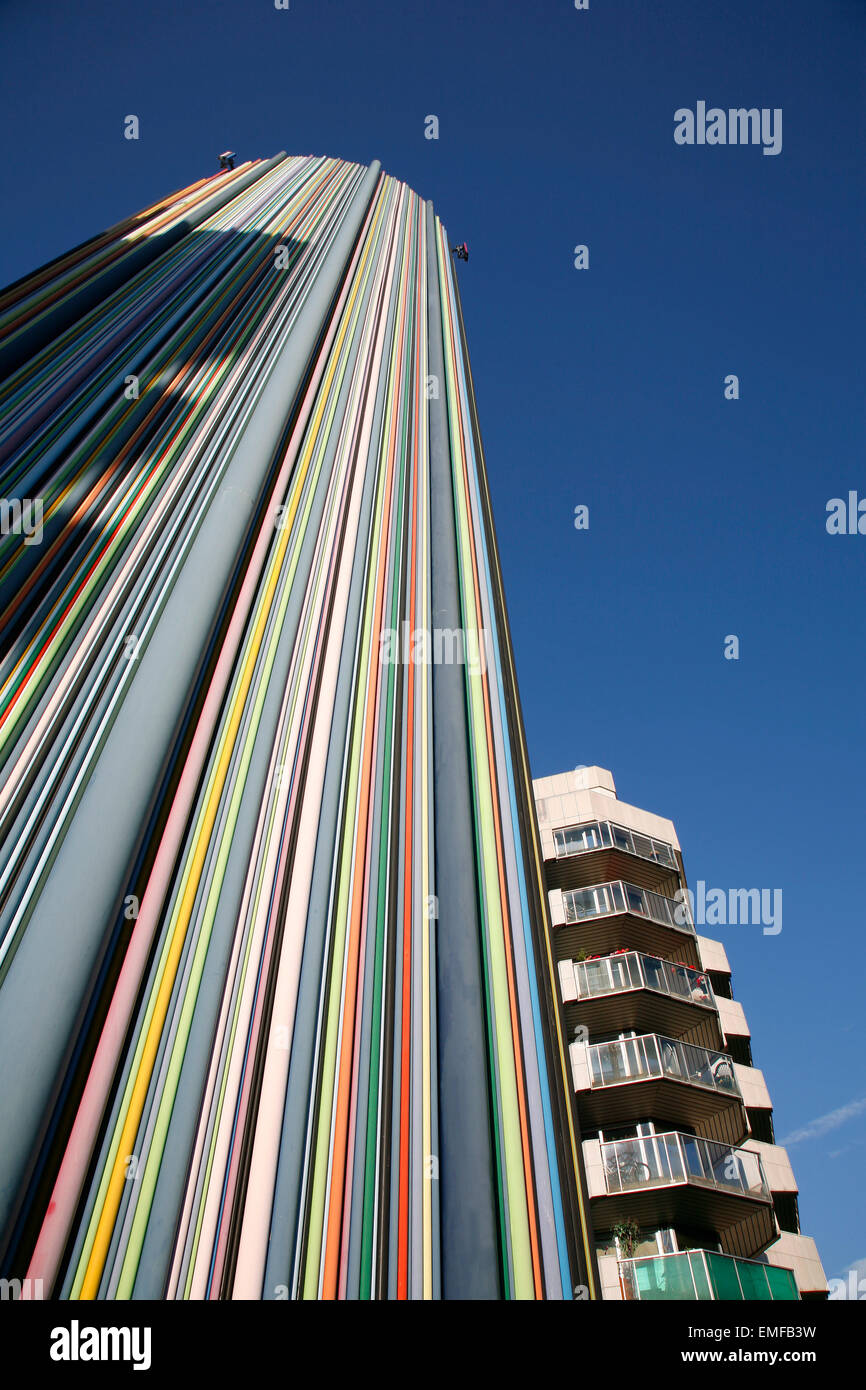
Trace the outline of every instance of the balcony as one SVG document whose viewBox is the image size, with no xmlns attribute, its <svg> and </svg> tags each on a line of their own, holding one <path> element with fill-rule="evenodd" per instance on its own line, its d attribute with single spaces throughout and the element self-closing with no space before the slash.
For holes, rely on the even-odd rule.
<svg viewBox="0 0 866 1390">
<path fill-rule="evenodd" d="M 718 1235 L 725 1254 L 749 1257 L 764 1250 L 777 1236 L 772 1197 L 758 1153 L 676 1131 L 603 1143 L 588 1140 L 584 1145 L 589 1193 L 593 1201 L 593 1220 L 596 1227 L 606 1228 L 631 1218 L 643 1229 L 667 1226 L 712 1231 Z"/>
<path fill-rule="evenodd" d="M 591 954 L 605 954 L 621 949 L 639 949 L 658 956 L 674 955 L 692 968 L 700 968 L 696 934 L 687 899 L 679 901 L 622 879 L 597 883 L 590 887 L 551 891 L 549 895 L 557 956 L 561 957 L 563 950 L 575 955 L 581 949 Z"/>
<path fill-rule="evenodd" d="M 556 859 L 547 864 L 546 872 L 550 885 L 565 887 L 580 887 L 618 877 L 626 877 L 643 887 L 674 891 L 679 884 L 680 867 L 677 853 L 672 845 L 609 821 L 592 821 L 553 831 Z"/>
<path fill-rule="evenodd" d="M 563 960 L 558 965 L 562 998 L 569 1027 L 577 1023 L 585 1024 L 592 1033 L 635 1030 L 639 1032 L 660 1031 L 712 1048 L 720 1048 L 724 1041 L 717 1004 L 707 975 L 686 965 L 637 951 L 622 951 L 611 955 L 581 961 Z"/>
<path fill-rule="evenodd" d="M 686 1123 L 704 1137 L 737 1146 L 748 1134 L 746 1113 L 732 1061 L 727 1055 L 655 1033 L 590 1045 L 575 1041 L 570 1048 L 574 1089 L 580 1093 L 579 1112 L 582 1129 L 589 1130 L 639 1122 L 650 1117 L 664 1124 Z"/>
<path fill-rule="evenodd" d="M 796 1281 L 791 1270 L 705 1250 L 694 1250 L 681 1253 L 619 1260 L 619 1268 L 623 1299 L 629 1300 L 656 1301 L 799 1301 Z"/>
</svg>

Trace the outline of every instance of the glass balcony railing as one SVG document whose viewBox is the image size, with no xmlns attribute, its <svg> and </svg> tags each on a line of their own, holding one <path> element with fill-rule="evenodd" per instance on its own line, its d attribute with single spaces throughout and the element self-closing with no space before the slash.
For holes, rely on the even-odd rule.
<svg viewBox="0 0 866 1390">
<path fill-rule="evenodd" d="M 638 833 L 617 824 L 606 821 L 591 821 L 572 827 L 554 831 L 554 839 L 557 858 L 563 858 L 605 848 L 618 849 L 677 871 L 677 866 L 675 851 L 670 844 Z"/>
<path fill-rule="evenodd" d="M 680 900 L 668 898 L 655 892 L 621 881 L 614 881 L 587 887 L 563 891 L 562 896 L 566 925 L 594 918 L 628 912 L 660 924 L 695 933 L 687 896 Z"/>
<path fill-rule="evenodd" d="M 735 1095 L 740 1094 L 730 1056 L 652 1033 L 635 1037 L 589 1045 L 587 1050 L 592 1088 L 611 1086 L 639 1080 L 669 1078 L 708 1089 Z"/>
<path fill-rule="evenodd" d="M 620 1260 L 619 1269 L 624 1298 L 628 1300 L 653 1301 L 799 1301 L 799 1296 L 793 1272 L 784 1268 L 709 1251 L 694 1250 L 687 1252 Z"/>
<path fill-rule="evenodd" d="M 715 1000 L 708 976 L 695 969 L 640 952 L 623 952 L 608 956 L 573 963 L 577 997 L 580 1001 L 626 991 L 646 989 L 692 1003 L 698 1003 L 715 1007 Z"/>
<path fill-rule="evenodd" d="M 770 1195 L 760 1158 L 756 1153 L 680 1132 L 669 1132 L 650 1136 L 641 1136 L 601 1144 L 601 1150 L 607 1193 L 616 1194 L 657 1186 L 688 1184 L 708 1187 L 731 1194 L 770 1200 Z"/>
</svg>

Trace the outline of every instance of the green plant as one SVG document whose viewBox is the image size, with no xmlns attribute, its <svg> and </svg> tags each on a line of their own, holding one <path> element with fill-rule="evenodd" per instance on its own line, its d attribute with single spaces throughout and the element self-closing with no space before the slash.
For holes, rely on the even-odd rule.
<svg viewBox="0 0 866 1390">
<path fill-rule="evenodd" d="M 640 1239 L 640 1228 L 634 1220 L 630 1219 L 613 1226 L 612 1236 L 618 1243 L 622 1252 L 623 1258 L 632 1258 Z"/>
</svg>

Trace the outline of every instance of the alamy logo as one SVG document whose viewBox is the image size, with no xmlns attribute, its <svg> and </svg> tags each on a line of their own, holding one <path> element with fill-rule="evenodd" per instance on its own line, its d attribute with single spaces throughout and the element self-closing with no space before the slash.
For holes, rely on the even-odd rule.
<svg viewBox="0 0 866 1390">
<path fill-rule="evenodd" d="M 55 1361 L 80 1361 L 84 1362 L 107 1361 L 132 1361 L 134 1370 L 148 1370 L 151 1365 L 151 1328 L 146 1328 L 80 1326 L 78 1320 L 73 1320 L 70 1327 L 54 1327 L 51 1332 L 50 1358 Z"/>
<path fill-rule="evenodd" d="M 847 1300 L 854 1301 L 861 1301 L 866 1300 L 866 1279 L 860 1278 L 860 1268 L 850 1268 L 847 1272 L 847 1284 L 844 1278 L 832 1278 L 828 1280 L 828 1300 L 833 1301 Z M 862 1261 L 859 1265 L 862 1269 Z"/>
<path fill-rule="evenodd" d="M 7 1301 L 30 1300 L 41 1301 L 44 1297 L 43 1280 L 26 1278 L 22 1280 L 17 1278 L 10 1279 L 2 1278 L 0 1282 L 0 1301 Z"/>
<path fill-rule="evenodd" d="M 380 657 L 384 665 L 465 665 L 472 674 L 484 674 L 487 668 L 490 651 L 490 635 L 487 630 L 435 628 L 431 630 L 424 628 L 411 629 L 408 621 L 404 620 L 398 629 L 388 628 L 382 630 L 380 636 Z"/>
<path fill-rule="evenodd" d="M 847 502 L 841 498 L 831 498 L 826 504 L 827 517 L 826 522 L 826 532 L 831 535 L 866 535 L 866 498 L 860 499 L 856 490 L 849 490 Z"/>
<path fill-rule="evenodd" d="M 34 499 L 0 498 L 0 535 L 23 534 L 27 545 L 40 544 L 43 536 L 43 498 Z"/>
<path fill-rule="evenodd" d="M 694 112 L 689 108 L 679 108 L 674 115 L 674 141 L 680 145 L 763 145 L 763 155 L 778 155 L 782 148 L 782 109 L 756 108 L 708 108 L 705 101 L 699 100 Z"/>
<path fill-rule="evenodd" d="M 674 896 L 678 904 L 674 911 L 676 924 L 687 926 L 691 921 L 695 926 L 762 925 L 764 935 L 778 935 L 782 929 L 782 890 L 778 889 L 708 888 L 704 880 L 697 880 L 696 893 L 689 889 L 678 889 Z"/>
</svg>

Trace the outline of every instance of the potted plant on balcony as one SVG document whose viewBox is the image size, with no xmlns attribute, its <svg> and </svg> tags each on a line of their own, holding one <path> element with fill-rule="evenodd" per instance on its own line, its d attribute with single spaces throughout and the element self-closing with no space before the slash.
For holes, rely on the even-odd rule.
<svg viewBox="0 0 866 1390">
<path fill-rule="evenodd" d="M 612 1234 L 620 1250 L 621 1258 L 628 1259 L 633 1258 L 640 1239 L 640 1229 L 637 1223 L 631 1218 L 613 1227 Z"/>
</svg>

